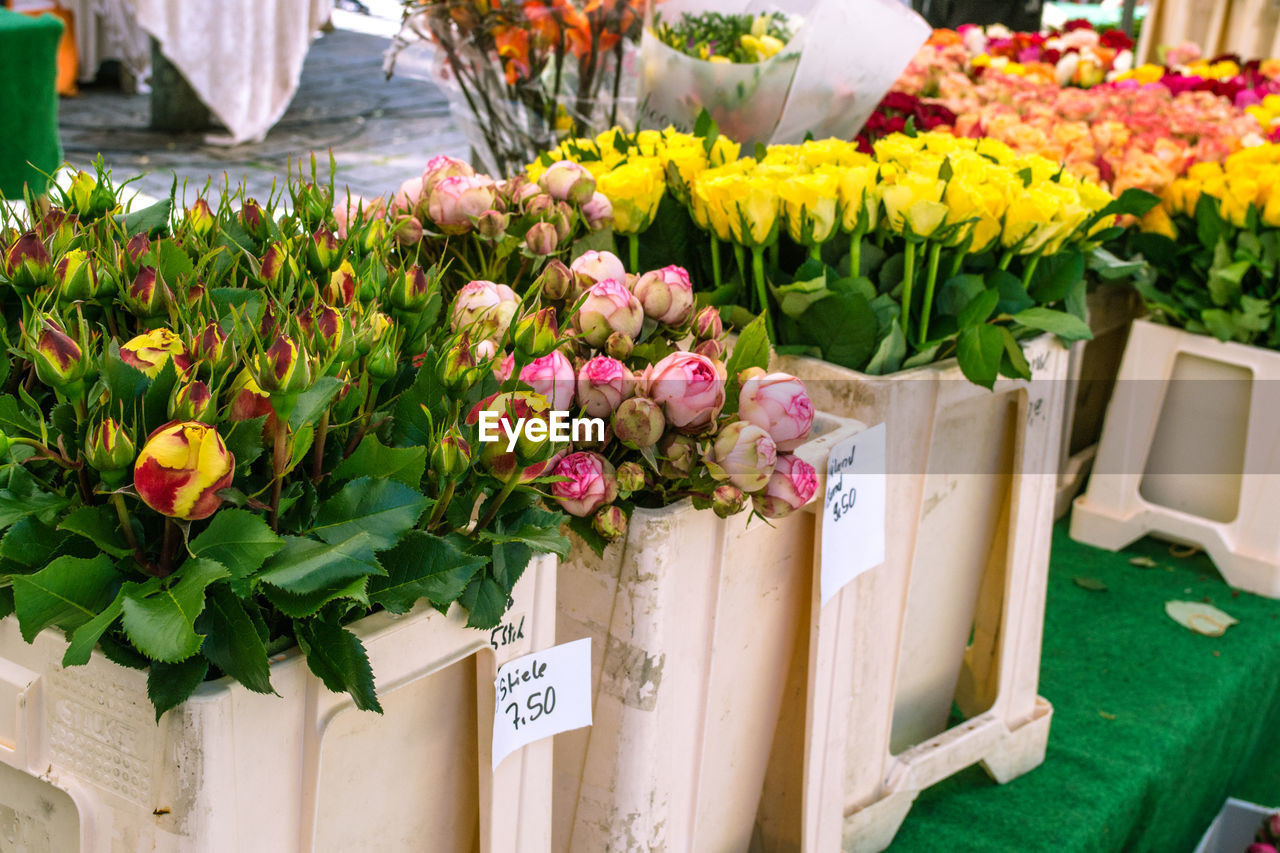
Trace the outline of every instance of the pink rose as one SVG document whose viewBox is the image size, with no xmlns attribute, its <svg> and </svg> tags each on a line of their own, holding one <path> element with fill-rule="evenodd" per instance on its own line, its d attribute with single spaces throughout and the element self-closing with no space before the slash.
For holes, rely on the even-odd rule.
<svg viewBox="0 0 1280 853">
<path fill-rule="evenodd" d="M 640 334 L 643 325 L 644 313 L 639 301 L 622 283 L 616 280 L 605 280 L 591 287 L 577 312 L 573 316 L 574 327 L 581 333 L 588 344 L 595 347 L 602 347 L 612 334 L 616 332 L 634 339 Z"/>
<path fill-rule="evenodd" d="M 739 401 L 739 417 L 766 430 L 776 442 L 779 449 L 786 451 L 792 450 L 807 438 L 814 419 L 814 407 L 802 381 L 785 373 L 765 374 L 761 371 L 747 379 L 743 384 Z"/>
<path fill-rule="evenodd" d="M 573 367 L 564 354 L 558 351 L 554 351 L 548 355 L 534 360 L 523 367 L 520 373 L 520 379 L 536 392 L 544 396 L 553 411 L 569 411 L 574 398 L 576 380 Z"/>
<path fill-rule="evenodd" d="M 599 192 L 595 192 L 587 203 L 581 207 L 581 214 L 591 232 L 598 231 L 612 223 L 614 213 L 612 204 L 608 198 Z"/>
<path fill-rule="evenodd" d="M 635 379 L 632 373 L 622 362 L 607 356 L 598 356 L 587 361 L 577 373 L 577 395 L 580 406 L 590 417 L 606 417 L 616 410 L 620 403 L 634 393 Z"/>
<path fill-rule="evenodd" d="M 659 270 L 649 272 L 637 279 L 631 289 L 640 302 L 646 315 L 667 326 L 678 327 L 686 323 L 692 315 L 695 305 L 693 288 L 688 272 L 683 268 L 672 265 Z"/>
<path fill-rule="evenodd" d="M 428 201 L 428 216 L 445 234 L 458 235 L 469 232 L 478 218 L 493 207 L 496 201 L 496 194 L 492 180 L 485 176 L 455 176 L 442 179 L 431 190 Z"/>
<path fill-rule="evenodd" d="M 445 155 L 439 155 L 429 160 L 422 174 L 423 189 L 429 194 L 440 181 L 450 177 L 470 177 L 476 174 L 473 168 L 465 161 Z"/>
<path fill-rule="evenodd" d="M 724 405 L 726 372 L 723 364 L 696 353 L 678 352 L 670 355 L 646 369 L 643 381 L 646 393 L 663 408 L 668 424 L 684 433 L 695 434 L 706 430 L 715 420 Z"/>
<path fill-rule="evenodd" d="M 617 497 L 617 487 L 614 466 L 599 454 L 588 452 L 576 452 L 562 458 L 552 472 L 553 476 L 568 477 L 567 481 L 554 482 L 551 487 L 552 494 L 566 512 L 578 517 L 588 517 Z"/>
<path fill-rule="evenodd" d="M 385 215 L 386 209 L 386 199 L 382 197 L 367 199 L 352 194 L 346 201 L 335 207 L 334 214 L 337 225 L 337 235 L 339 239 L 346 239 L 351 226 L 356 224 L 357 220 L 367 222 Z"/>
<path fill-rule="evenodd" d="M 519 299 L 509 286 L 481 280 L 470 282 L 462 287 L 455 300 L 451 314 L 453 331 L 468 330 L 475 340 L 498 339 L 505 334 L 518 307 Z"/>
<path fill-rule="evenodd" d="M 397 214 L 408 214 L 412 215 L 427 194 L 424 183 L 420 177 L 413 177 L 404 181 L 392 198 L 391 211 Z"/>
<path fill-rule="evenodd" d="M 587 251 L 573 261 L 570 270 L 594 283 L 599 283 L 606 280 L 625 281 L 626 277 L 626 270 L 621 260 L 611 252 Z"/>
<path fill-rule="evenodd" d="M 554 199 L 580 205 L 587 203 L 596 192 L 596 179 L 585 167 L 573 161 L 566 160 L 553 163 L 539 178 L 537 184 Z"/>
<path fill-rule="evenodd" d="M 712 477 L 717 480 L 726 480 L 746 492 L 751 493 L 765 488 L 773 473 L 777 460 L 777 447 L 767 431 L 757 425 L 742 421 L 737 421 L 723 428 L 716 436 L 710 452 L 704 460 Z"/>
<path fill-rule="evenodd" d="M 790 453 L 782 453 L 777 456 L 774 470 L 763 491 L 753 497 L 754 509 L 765 518 L 781 518 L 806 504 L 816 491 L 818 481 L 815 469 L 805 461 Z"/>
</svg>

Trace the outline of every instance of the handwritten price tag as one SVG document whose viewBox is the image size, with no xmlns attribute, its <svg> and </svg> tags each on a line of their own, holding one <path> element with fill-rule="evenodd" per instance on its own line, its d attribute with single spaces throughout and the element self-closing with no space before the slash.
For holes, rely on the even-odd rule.
<svg viewBox="0 0 1280 853">
<path fill-rule="evenodd" d="M 883 563 L 885 559 L 886 523 L 886 425 L 880 424 L 851 437 L 832 448 L 828 460 L 823 516 L 820 587 L 822 604 L 826 603 L 846 585 L 862 573 Z"/>
<path fill-rule="evenodd" d="M 499 668 L 495 685 L 496 696 L 493 731 L 492 764 L 494 769 L 511 753 L 530 743 L 563 732 L 592 725 L 592 713 L 590 687 L 590 637 L 511 660 Z"/>
</svg>

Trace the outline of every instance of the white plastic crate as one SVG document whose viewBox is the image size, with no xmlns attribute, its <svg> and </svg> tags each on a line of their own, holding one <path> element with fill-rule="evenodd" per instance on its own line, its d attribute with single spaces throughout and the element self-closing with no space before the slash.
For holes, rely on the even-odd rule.
<svg viewBox="0 0 1280 853">
<path fill-rule="evenodd" d="M 157 722 L 146 693 L 146 672 L 119 667 L 96 652 L 85 667 L 61 668 L 66 643 L 58 631 L 44 631 L 31 646 L 23 641 L 13 617 L 0 621 L 0 833 L 6 849 L 32 853 L 320 853 L 419 853 L 426 843 L 434 853 L 546 853 L 550 848 L 551 742 L 532 743 L 489 772 L 494 678 L 501 662 L 554 645 L 555 557 L 535 558 L 517 585 L 507 623 L 522 629 L 504 635 L 467 629 L 460 607 L 443 616 L 423 604 L 403 616 L 379 612 L 350 626 L 366 645 L 385 715 L 357 710 L 348 696 L 327 691 L 295 650 L 272 662 L 272 683 L 280 696 L 256 694 L 227 678 L 202 685 L 190 699 Z"/>
</svg>

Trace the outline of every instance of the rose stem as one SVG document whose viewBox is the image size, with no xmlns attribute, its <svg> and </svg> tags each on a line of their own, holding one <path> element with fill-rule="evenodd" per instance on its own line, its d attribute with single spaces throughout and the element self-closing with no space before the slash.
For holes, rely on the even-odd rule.
<svg viewBox="0 0 1280 853">
<path fill-rule="evenodd" d="M 930 246 L 926 284 L 919 336 L 918 345 L 923 346 L 927 340 L 932 304 L 938 271 L 942 243 L 936 242 Z"/>
<path fill-rule="evenodd" d="M 760 303 L 760 310 L 764 313 L 767 334 L 770 341 L 777 342 L 773 326 L 770 306 L 768 301 L 763 262 L 764 258 L 763 250 L 757 246 L 752 248 L 752 263 L 757 295 Z"/>
<path fill-rule="evenodd" d="M 312 463 L 312 477 L 313 483 L 318 485 L 323 475 L 323 460 L 328 431 L 330 424 L 330 412 L 327 408 L 322 416 L 317 428 Z"/>
<path fill-rule="evenodd" d="M 901 320 L 901 328 L 905 338 L 908 331 L 908 326 L 912 297 L 914 273 L 914 266 L 915 244 L 909 240 L 905 245 L 904 258 L 902 305 Z"/>
</svg>

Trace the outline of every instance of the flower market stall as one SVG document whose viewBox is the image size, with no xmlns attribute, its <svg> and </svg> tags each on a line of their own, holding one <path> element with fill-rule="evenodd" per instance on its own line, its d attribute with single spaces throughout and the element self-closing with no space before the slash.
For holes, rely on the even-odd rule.
<svg viewBox="0 0 1280 853">
<path fill-rule="evenodd" d="M 387 66 L 406 50 L 426 55 L 477 162 L 431 153 L 376 197 L 349 193 L 334 162 L 302 158 L 265 198 L 213 182 L 138 205 L 102 159 L 0 209 L 0 799 L 0 835 L 20 850 L 866 853 L 936 850 L 1234 850 L 1276 853 L 1280 798 L 1280 545 L 1274 532 L 1280 257 L 1280 63 L 1174 45 L 1141 63 L 1130 35 L 1075 19 L 1035 32 L 993 24 L 932 31 L 901 3 L 581 0 L 406 0 Z"/>
</svg>

